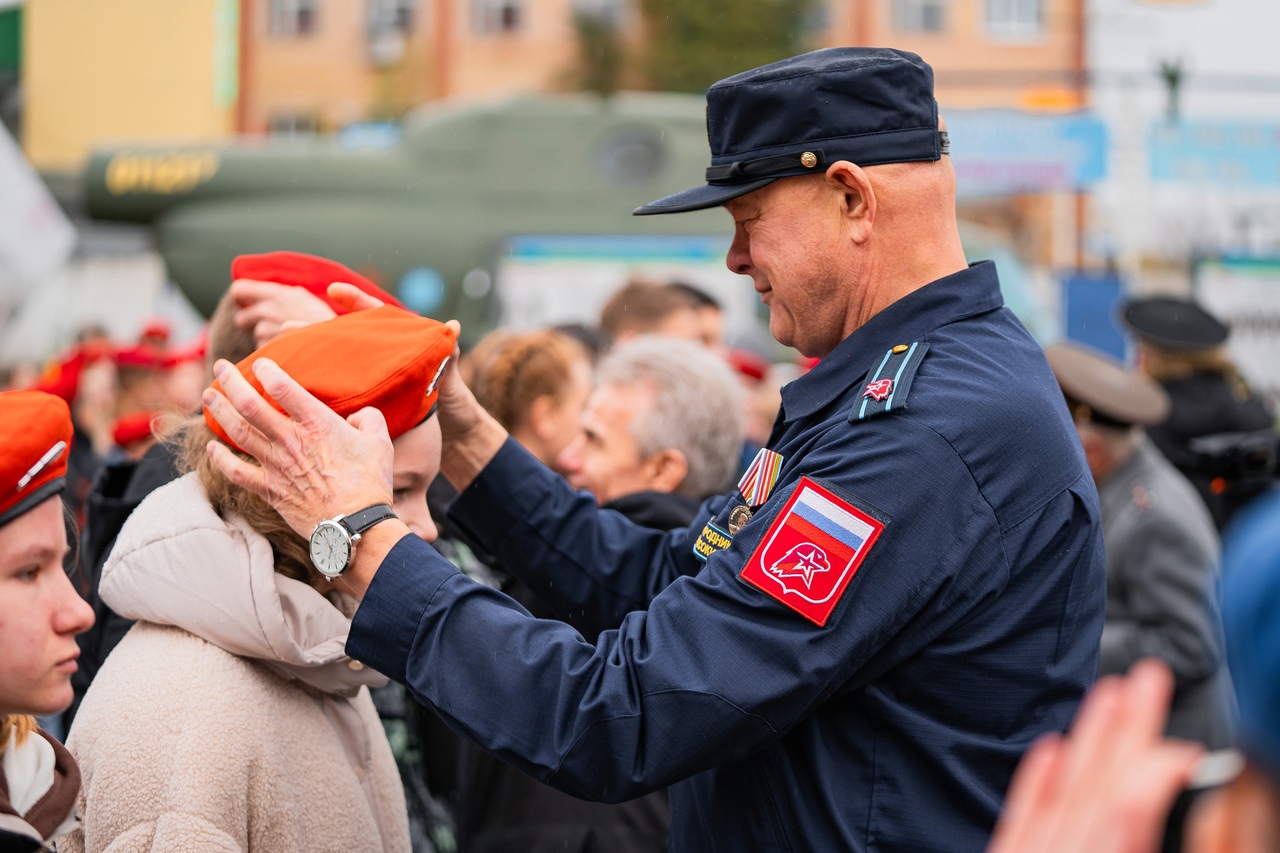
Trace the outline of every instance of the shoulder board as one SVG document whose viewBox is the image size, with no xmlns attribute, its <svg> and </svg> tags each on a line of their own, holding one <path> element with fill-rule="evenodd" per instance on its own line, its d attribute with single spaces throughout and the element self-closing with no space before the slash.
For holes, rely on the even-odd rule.
<svg viewBox="0 0 1280 853">
<path fill-rule="evenodd" d="M 864 386 L 862 392 L 849 413 L 848 420 L 854 422 L 906 407 L 911 385 L 919 366 L 929 349 L 927 342 L 896 345 L 886 353 L 873 371 L 868 374 L 868 381 Z"/>
</svg>

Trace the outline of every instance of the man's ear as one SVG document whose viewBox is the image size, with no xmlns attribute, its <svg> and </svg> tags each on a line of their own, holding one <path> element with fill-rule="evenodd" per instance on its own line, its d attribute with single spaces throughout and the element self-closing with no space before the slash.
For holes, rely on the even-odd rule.
<svg viewBox="0 0 1280 853">
<path fill-rule="evenodd" d="M 842 195 L 841 211 L 848 224 L 853 228 L 852 239 L 857 243 L 863 243 L 870 238 L 877 210 L 875 194 L 866 172 L 858 166 L 846 160 L 840 160 L 828 167 L 825 176 L 827 184 Z"/>
<path fill-rule="evenodd" d="M 651 490 L 667 493 L 676 492 L 688 474 L 688 462 L 682 451 L 669 447 L 654 454 L 644 461 L 644 470 Z"/>
</svg>

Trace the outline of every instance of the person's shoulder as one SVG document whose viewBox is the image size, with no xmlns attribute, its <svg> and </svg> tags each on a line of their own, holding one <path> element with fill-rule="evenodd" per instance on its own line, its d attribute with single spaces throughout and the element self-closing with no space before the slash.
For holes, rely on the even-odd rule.
<svg viewBox="0 0 1280 853">
<path fill-rule="evenodd" d="M 1130 506 L 1140 521 L 1152 528 L 1159 528 L 1162 536 L 1194 540 L 1205 548 L 1216 552 L 1219 546 L 1218 536 L 1211 517 L 1199 493 L 1185 475 L 1179 471 L 1151 444 L 1144 442 L 1137 452 L 1141 454 L 1144 462 L 1138 478 L 1130 484 Z"/>
</svg>

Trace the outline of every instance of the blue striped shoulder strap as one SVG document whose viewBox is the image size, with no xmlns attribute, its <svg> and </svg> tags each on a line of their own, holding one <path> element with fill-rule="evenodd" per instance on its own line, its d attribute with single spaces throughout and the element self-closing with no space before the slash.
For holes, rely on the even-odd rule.
<svg viewBox="0 0 1280 853">
<path fill-rule="evenodd" d="M 895 345 L 879 360 L 875 369 L 868 374 L 868 378 L 850 412 L 848 418 L 851 423 L 895 410 L 905 408 L 912 382 L 920 364 L 928 351 L 929 345 L 924 342 Z"/>
</svg>

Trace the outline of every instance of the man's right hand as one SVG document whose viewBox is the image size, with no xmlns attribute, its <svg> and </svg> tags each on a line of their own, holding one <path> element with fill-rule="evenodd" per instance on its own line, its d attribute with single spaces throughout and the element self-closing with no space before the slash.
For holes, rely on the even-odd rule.
<svg viewBox="0 0 1280 853">
<path fill-rule="evenodd" d="M 456 346 L 441 382 L 437 405 L 443 443 L 441 471 L 458 491 L 465 489 L 496 454 L 509 434 L 478 402 L 459 374 L 458 365 L 460 350 Z M 455 319 L 447 322 L 457 333 L 461 327 Z"/>
</svg>

